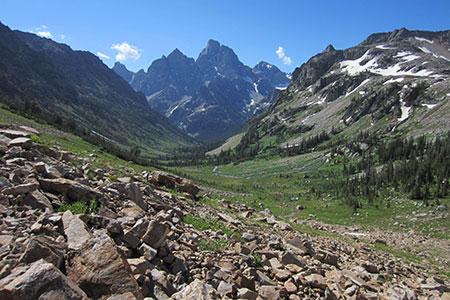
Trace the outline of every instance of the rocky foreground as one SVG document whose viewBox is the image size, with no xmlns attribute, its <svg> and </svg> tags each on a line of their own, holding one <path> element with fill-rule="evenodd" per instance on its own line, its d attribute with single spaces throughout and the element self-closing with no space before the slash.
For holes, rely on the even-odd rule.
<svg viewBox="0 0 450 300">
<path fill-rule="evenodd" d="M 313 237 L 294 231 L 289 224 L 279 221 L 267 211 L 261 213 L 247 206 L 221 201 L 219 210 L 196 202 L 199 189 L 188 180 L 158 172 L 131 175 L 115 179 L 113 170 L 94 169 L 91 165 L 93 158 L 83 158 L 33 143 L 29 136 L 38 132 L 31 128 L 4 128 L 0 130 L 0 299 L 216 299 L 225 298 L 260 299 L 450 299 L 448 282 L 431 275 L 421 267 L 372 250 L 362 243 L 324 237 Z M 221 230 L 198 230 L 183 221 L 188 214 L 218 220 L 237 235 L 227 235 Z M 70 210 L 60 212 L 66 203 L 99 203 L 95 213 L 74 215 Z M 205 244 L 209 241 L 216 241 L 223 248 L 209 251 Z M 186 196 L 173 196 L 174 189 Z"/>
</svg>

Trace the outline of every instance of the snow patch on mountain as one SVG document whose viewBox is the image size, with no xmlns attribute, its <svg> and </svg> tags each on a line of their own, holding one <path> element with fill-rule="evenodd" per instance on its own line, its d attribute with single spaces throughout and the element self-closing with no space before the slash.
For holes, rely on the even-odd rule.
<svg viewBox="0 0 450 300">
<path fill-rule="evenodd" d="M 422 104 L 428 108 L 426 109 L 432 109 L 436 106 L 438 105 L 436 104 Z"/>
<path fill-rule="evenodd" d="M 346 93 L 345 97 L 349 96 L 350 95 L 359 89 L 364 85 L 370 81 L 370 79 L 367 79 L 365 80 L 358 86 L 352 90 L 350 92 Z"/>
<path fill-rule="evenodd" d="M 365 71 L 373 73 L 384 76 L 417 76 L 422 77 L 427 76 L 431 76 L 434 72 L 424 69 L 413 72 L 414 68 L 408 71 L 402 70 L 402 64 L 408 62 L 418 59 L 420 57 L 411 53 L 406 51 L 399 52 L 393 57 L 402 61 L 394 65 L 389 66 L 386 68 L 380 68 L 377 61 L 378 57 L 373 57 L 369 54 L 370 50 L 367 50 L 360 58 L 353 60 L 347 60 L 340 62 L 340 66 L 343 71 L 353 76 Z M 435 77 L 440 75 L 434 75 Z"/>
<path fill-rule="evenodd" d="M 411 108 L 406 106 L 404 101 L 402 100 L 400 101 L 401 107 L 401 111 L 402 113 L 400 118 L 398 118 L 398 121 L 401 122 L 405 120 L 409 117 Z"/>
<path fill-rule="evenodd" d="M 379 45 L 377 46 L 376 47 L 376 48 L 384 50 L 393 50 L 397 48 L 393 47 L 389 47 L 384 45 Z"/>
<path fill-rule="evenodd" d="M 422 42 L 426 42 L 432 44 L 435 42 L 433 41 L 431 41 L 427 39 L 419 37 L 415 37 L 415 39 Z"/>
<path fill-rule="evenodd" d="M 404 81 L 405 78 L 404 77 L 400 77 L 398 78 L 394 78 L 390 79 L 383 83 L 383 85 L 385 85 L 393 83 L 400 82 Z"/>
<path fill-rule="evenodd" d="M 340 65 L 341 69 L 353 76 L 358 74 L 367 70 L 369 70 L 377 66 L 377 59 L 370 56 L 369 53 L 370 50 L 368 50 L 359 58 L 355 60 L 346 60 L 341 62 Z M 366 61 L 364 64 L 360 64 L 365 61 Z M 365 60 L 371 59 L 368 61 Z"/>
</svg>

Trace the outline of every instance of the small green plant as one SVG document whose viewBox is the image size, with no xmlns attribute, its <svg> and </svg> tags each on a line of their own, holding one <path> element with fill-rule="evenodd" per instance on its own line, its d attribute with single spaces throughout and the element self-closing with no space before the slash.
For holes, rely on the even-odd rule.
<svg viewBox="0 0 450 300">
<path fill-rule="evenodd" d="M 200 242 L 200 248 L 205 251 L 208 250 L 212 251 L 219 252 L 223 251 L 225 248 L 230 242 L 231 241 L 221 239 L 216 241 L 215 240 L 201 241 Z"/>
<path fill-rule="evenodd" d="M 60 212 L 64 212 L 68 210 L 72 212 L 74 214 L 85 214 L 88 209 L 88 205 L 84 202 L 80 201 L 75 202 L 70 204 L 65 204 L 61 206 L 58 210 Z"/>
<path fill-rule="evenodd" d="M 193 225 L 197 230 L 207 230 L 209 229 L 215 231 L 221 230 L 223 233 L 230 237 L 234 235 L 243 241 L 242 236 L 239 232 L 236 232 L 226 227 L 223 223 L 219 221 L 215 218 L 213 216 L 209 215 L 206 216 L 206 221 L 201 218 L 197 217 L 193 215 L 189 214 L 190 215 L 185 216 L 184 221 L 185 223 Z"/>
<path fill-rule="evenodd" d="M 39 136 L 32 134 L 31 133 L 30 139 L 35 143 L 41 144 L 42 142 L 41 138 Z"/>
<path fill-rule="evenodd" d="M 255 265 L 260 265 L 262 260 L 261 258 L 262 257 L 257 254 L 253 254 L 253 258 Z"/>
<path fill-rule="evenodd" d="M 65 204 L 61 206 L 58 210 L 60 212 L 64 212 L 68 210 L 69 210 L 74 214 L 94 214 L 98 212 L 101 207 L 101 206 L 97 200 L 93 199 L 88 202 L 90 203 L 88 203 L 83 201 L 77 201 L 69 204 Z"/>
</svg>

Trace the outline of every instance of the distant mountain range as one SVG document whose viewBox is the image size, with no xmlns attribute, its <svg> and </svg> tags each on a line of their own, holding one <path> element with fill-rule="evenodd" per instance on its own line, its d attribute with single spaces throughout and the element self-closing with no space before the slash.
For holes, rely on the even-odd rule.
<svg viewBox="0 0 450 300">
<path fill-rule="evenodd" d="M 147 71 L 141 70 L 135 73 L 127 70 L 125 66 L 118 62 L 114 65 L 113 70 L 128 82 L 136 90 L 145 94 L 150 106 L 162 113 L 190 135 L 203 142 L 209 142 L 223 139 L 242 130 L 247 120 L 267 107 L 275 97 L 280 89 L 284 88 L 290 83 L 289 75 L 281 71 L 275 66 L 262 61 L 253 68 L 244 65 L 232 49 L 213 40 L 209 40 L 205 49 L 203 49 L 196 60 L 185 56 L 180 50 L 176 49 L 168 55 L 154 61 L 149 67 Z"/>
<path fill-rule="evenodd" d="M 446 132 L 450 129 L 450 30 L 438 32 L 420 31 L 410 31 L 405 28 L 391 32 L 374 34 L 358 45 L 344 50 L 337 50 L 331 45 L 293 71 L 292 80 L 288 88 L 280 93 L 269 109 L 252 121 L 243 139 L 241 147 L 249 147 L 249 144 L 270 145 L 277 147 L 295 147 L 302 142 L 323 132 L 330 133 L 337 133 L 344 138 L 355 136 L 362 132 L 371 132 L 380 137 L 400 134 L 410 136 L 419 136 L 425 134 L 435 135 Z"/>
<path fill-rule="evenodd" d="M 163 153 L 176 147 L 192 145 L 193 141 L 159 113 L 150 108 L 144 95 L 133 90 L 128 83 L 105 65 L 92 53 L 84 51 L 74 51 L 68 46 L 34 34 L 11 30 L 0 22 L 0 101 L 21 110 L 33 110 L 34 114 L 40 114 L 48 120 L 61 122 L 71 120 L 75 126 L 82 127 L 90 131 L 90 134 L 96 135 L 122 147 L 133 147 L 138 146 L 146 153 Z"/>
</svg>

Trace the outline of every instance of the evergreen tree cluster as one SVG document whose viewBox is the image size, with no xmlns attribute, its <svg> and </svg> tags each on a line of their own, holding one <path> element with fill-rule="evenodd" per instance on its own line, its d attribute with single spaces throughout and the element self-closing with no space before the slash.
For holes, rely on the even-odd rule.
<svg viewBox="0 0 450 300">
<path fill-rule="evenodd" d="M 422 200 L 428 206 L 433 199 L 439 205 L 439 199 L 448 196 L 448 192 L 450 172 L 450 131 L 443 137 L 437 137 L 433 140 L 428 140 L 423 136 L 417 139 L 399 137 L 387 144 L 379 144 L 376 149 L 375 155 L 363 155 L 356 165 L 343 165 L 343 180 L 338 180 L 332 186 L 337 196 L 356 209 L 362 206 L 362 200 L 366 200 L 369 205 L 374 204 L 374 200 L 378 198 L 380 205 L 390 191 L 398 192 L 409 195 L 409 199 Z"/>
</svg>

